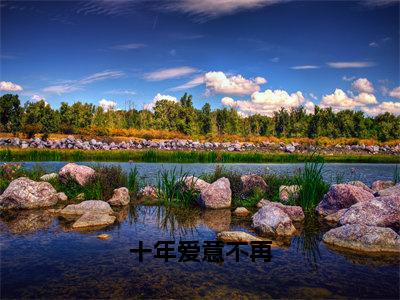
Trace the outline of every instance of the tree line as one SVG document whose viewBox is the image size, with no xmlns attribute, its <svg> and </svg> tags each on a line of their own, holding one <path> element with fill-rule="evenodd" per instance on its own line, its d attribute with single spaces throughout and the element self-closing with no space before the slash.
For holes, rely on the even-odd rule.
<svg viewBox="0 0 400 300">
<path fill-rule="evenodd" d="M 72 134 L 86 128 L 95 128 L 98 135 L 106 135 L 109 129 L 150 129 L 176 131 L 191 136 L 205 135 L 206 136 L 227 134 L 249 136 L 304 137 L 317 138 L 315 137 L 375 139 L 382 141 L 400 139 L 400 117 L 387 112 L 374 117 L 366 116 L 363 112 L 350 110 L 335 112 L 330 108 L 321 108 L 316 106 L 313 114 L 308 114 L 303 106 L 289 109 L 282 108 L 271 116 L 263 116 L 259 114 L 243 117 L 233 108 L 221 108 L 213 110 L 208 102 L 200 109 L 196 109 L 193 105 L 192 96 L 185 93 L 179 102 L 164 100 L 157 101 L 154 107 L 154 111 L 133 109 L 123 110 L 105 110 L 101 107 L 88 103 L 77 102 L 71 105 L 63 101 L 58 109 L 54 109 L 43 100 L 36 102 L 28 102 L 22 107 L 18 95 L 6 94 L 0 97 L 0 111 L 1 131 L 15 133 L 22 132 L 30 136 L 39 133 L 45 134 L 54 133 Z"/>
</svg>

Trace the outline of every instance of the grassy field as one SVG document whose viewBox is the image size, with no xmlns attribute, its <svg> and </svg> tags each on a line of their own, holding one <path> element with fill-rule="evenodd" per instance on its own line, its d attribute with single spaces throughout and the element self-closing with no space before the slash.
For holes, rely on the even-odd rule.
<svg viewBox="0 0 400 300">
<path fill-rule="evenodd" d="M 0 150 L 0 161 L 8 162 L 13 161 L 86 161 L 135 162 L 162 162 L 185 163 L 289 163 L 304 162 L 310 159 L 311 154 L 268 153 L 264 152 L 236 152 L 214 151 L 173 151 L 151 150 L 115 150 L 111 151 L 91 150 L 85 150 L 35 149 L 24 149 L 11 148 Z M 379 163 L 400 163 L 400 156 L 391 155 L 345 154 L 339 155 L 320 155 L 327 162 L 338 162 Z"/>
</svg>

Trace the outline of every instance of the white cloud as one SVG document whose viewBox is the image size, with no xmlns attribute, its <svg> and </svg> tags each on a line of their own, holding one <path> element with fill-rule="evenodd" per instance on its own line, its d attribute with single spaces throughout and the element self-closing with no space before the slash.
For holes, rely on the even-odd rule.
<svg viewBox="0 0 400 300">
<path fill-rule="evenodd" d="M 181 67 L 171 68 L 166 69 L 162 69 L 151 72 L 145 74 L 144 78 L 151 81 L 159 81 L 174 78 L 178 78 L 187 75 L 191 74 L 197 71 L 197 69 L 191 67 L 185 66 Z"/>
<path fill-rule="evenodd" d="M 375 47 L 373 48 L 379 47 L 378 43 L 377 43 L 373 41 L 374 42 L 370 42 L 369 45 L 371 47 Z"/>
<path fill-rule="evenodd" d="M 117 50 L 125 50 L 123 51 L 130 50 L 134 50 L 143 48 L 147 46 L 147 45 L 140 43 L 128 43 L 130 44 L 125 44 L 117 45 L 110 47 L 110 49 Z"/>
<path fill-rule="evenodd" d="M 0 83 L 0 90 L 3 91 L 11 91 L 15 92 L 17 91 L 21 91 L 23 90 L 22 86 L 21 86 L 17 84 L 12 82 L 2 81 Z"/>
<path fill-rule="evenodd" d="M 290 68 L 296 70 L 301 70 L 316 69 L 320 68 L 319 66 L 313 65 L 303 65 L 299 66 L 295 66 Z"/>
<path fill-rule="evenodd" d="M 219 71 L 217 72 L 213 71 L 205 74 L 204 79 L 206 86 L 207 92 L 211 92 L 223 94 L 242 95 L 248 95 L 260 90 L 259 84 L 262 84 L 266 82 L 266 79 L 262 77 L 257 77 L 254 79 L 247 79 L 240 75 L 227 76 L 224 72 Z"/>
<path fill-rule="evenodd" d="M 342 80 L 347 81 L 352 81 L 356 79 L 356 77 L 354 76 L 349 76 L 349 77 L 345 75 L 342 77 Z"/>
<path fill-rule="evenodd" d="M 339 69 L 344 68 L 360 68 L 371 67 L 375 65 L 375 63 L 373 62 L 364 62 L 356 61 L 353 61 L 349 62 L 328 62 L 327 65 L 332 68 L 337 68 Z"/>
<path fill-rule="evenodd" d="M 241 10 L 255 9 L 270 5 L 277 3 L 283 2 L 286 0 L 200 0 L 174 0 L 169 2 L 164 6 L 170 10 L 177 11 L 189 14 L 195 16 L 198 21 L 204 21 L 209 19 L 218 17 L 224 15 L 233 14 Z"/>
<path fill-rule="evenodd" d="M 109 94 L 113 94 L 128 95 L 135 95 L 136 93 L 136 92 L 131 90 L 125 89 L 126 90 L 122 89 L 115 89 L 113 90 L 108 91 L 105 93 Z"/>
<path fill-rule="evenodd" d="M 356 80 L 355 80 L 352 85 L 353 87 L 354 88 L 361 93 L 374 93 L 374 88 L 372 83 L 366 78 L 360 78 Z"/>
<path fill-rule="evenodd" d="M 106 70 L 104 71 L 95 73 L 77 80 L 69 80 L 64 83 L 50 86 L 43 88 L 43 92 L 48 93 L 54 93 L 59 94 L 68 93 L 79 90 L 83 89 L 84 86 L 98 81 L 102 81 L 108 79 L 113 79 L 118 78 L 124 75 L 124 72 L 120 71 Z"/>
<path fill-rule="evenodd" d="M 99 106 L 103 108 L 104 111 L 112 110 L 116 108 L 117 104 L 116 102 L 111 100 L 101 99 L 99 102 Z"/>
<path fill-rule="evenodd" d="M 383 102 L 377 105 L 370 107 L 362 107 L 361 110 L 368 114 L 373 116 L 387 112 L 389 112 L 395 115 L 400 115 L 400 102 L 395 102 L 390 101 L 386 102 Z"/>
<path fill-rule="evenodd" d="M 336 89 L 333 94 L 325 95 L 322 99 L 321 103 L 321 107 L 332 107 L 335 111 L 347 109 L 353 109 L 356 107 L 363 107 L 367 105 L 376 104 L 378 103 L 375 96 L 372 94 L 363 92 L 358 95 L 354 97 L 348 96 L 344 91 L 340 89 Z"/>
<path fill-rule="evenodd" d="M 204 83 L 204 75 L 200 75 L 185 83 L 181 85 L 174 87 L 170 89 L 171 91 L 186 90 L 202 84 Z"/>
<path fill-rule="evenodd" d="M 389 92 L 389 96 L 396 98 L 399 98 L 400 100 L 400 86 L 399 86 L 395 88 Z"/>
<path fill-rule="evenodd" d="M 152 102 L 145 104 L 144 107 L 145 110 L 153 110 L 155 105 L 157 101 L 164 100 L 173 101 L 171 102 L 176 102 L 178 101 L 176 97 L 168 95 L 162 95 L 159 93 L 153 98 Z"/>
<path fill-rule="evenodd" d="M 46 100 L 45 97 L 35 94 L 31 96 L 30 102 L 37 102 L 42 100 Z"/>
<path fill-rule="evenodd" d="M 228 106 L 236 108 L 243 115 L 261 114 L 264 115 L 272 116 L 274 112 L 278 110 L 283 107 L 287 109 L 304 105 L 308 112 L 312 112 L 314 108 L 314 104 L 310 101 L 306 100 L 303 95 L 300 91 L 298 91 L 289 95 L 286 91 L 282 90 L 273 90 L 268 89 L 263 92 L 259 92 L 257 91 L 252 94 L 250 100 L 238 100 L 236 101 L 229 97 L 225 97 L 221 99 L 222 104 Z"/>
<path fill-rule="evenodd" d="M 274 57 L 269 60 L 274 63 L 278 63 L 280 60 L 280 58 L 278 57 Z"/>
<path fill-rule="evenodd" d="M 356 100 L 357 105 L 365 105 L 376 104 L 377 102 L 375 95 L 368 93 L 363 92 L 358 95 L 354 97 L 355 102 Z"/>
</svg>

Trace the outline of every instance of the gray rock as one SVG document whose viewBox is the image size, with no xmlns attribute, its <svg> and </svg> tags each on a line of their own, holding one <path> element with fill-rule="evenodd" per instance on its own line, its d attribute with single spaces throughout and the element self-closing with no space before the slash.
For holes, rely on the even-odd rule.
<svg viewBox="0 0 400 300">
<path fill-rule="evenodd" d="M 199 199 L 199 203 L 202 207 L 216 209 L 223 208 L 229 208 L 231 205 L 231 199 L 232 193 L 230 187 L 230 183 L 228 179 L 223 177 L 209 185 L 207 189 L 202 190 Z"/>
<path fill-rule="evenodd" d="M 62 209 L 60 213 L 67 216 L 70 215 L 82 215 L 89 212 L 93 214 L 111 214 L 114 212 L 113 211 L 108 203 L 104 201 L 98 200 L 88 200 L 82 202 L 78 204 L 71 204 Z"/>
<path fill-rule="evenodd" d="M 86 184 L 95 173 L 94 169 L 91 168 L 87 166 L 79 165 L 78 165 L 74 163 L 70 163 L 66 165 L 59 171 L 59 175 L 62 180 L 64 180 L 70 177 L 74 179 L 78 184 L 82 185 L 82 186 Z"/>
<path fill-rule="evenodd" d="M 203 180 L 194 176 L 188 176 L 183 179 L 183 180 L 187 189 L 193 189 L 200 192 L 210 186 L 210 184 Z"/>
<path fill-rule="evenodd" d="M 252 220 L 252 227 L 256 229 L 261 235 L 266 236 L 291 236 L 295 234 L 296 230 L 289 216 L 281 209 L 275 206 L 266 205 L 259 209 L 257 213 L 253 215 Z"/>
<path fill-rule="evenodd" d="M 129 191 L 126 187 L 122 187 L 120 188 L 114 189 L 112 198 L 107 201 L 110 205 L 115 206 L 121 206 L 128 205 L 130 201 L 130 198 Z"/>
<path fill-rule="evenodd" d="M 73 223 L 72 228 L 77 229 L 92 227 L 104 227 L 110 225 L 114 223 L 116 218 L 115 216 L 111 216 L 107 214 L 101 214 L 89 212 L 84 214 L 80 217 L 80 218 Z"/>
<path fill-rule="evenodd" d="M 253 189 L 258 188 L 262 190 L 262 191 L 266 191 L 267 187 L 267 185 L 263 178 L 260 176 L 255 174 L 252 174 L 248 175 L 242 175 L 240 179 L 241 179 L 242 187 L 242 192 L 245 193 L 251 192 Z"/>
<path fill-rule="evenodd" d="M 217 239 L 226 242 L 242 242 L 249 243 L 252 241 L 259 241 L 263 240 L 259 238 L 251 235 L 245 232 L 235 231 L 223 231 L 217 234 Z"/>
</svg>

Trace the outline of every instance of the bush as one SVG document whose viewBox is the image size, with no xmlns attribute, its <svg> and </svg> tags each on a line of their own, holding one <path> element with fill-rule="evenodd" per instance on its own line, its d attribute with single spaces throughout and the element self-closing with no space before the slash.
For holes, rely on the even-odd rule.
<svg viewBox="0 0 400 300">
<path fill-rule="evenodd" d="M 114 189 L 127 186 L 127 178 L 121 167 L 117 166 L 102 166 L 100 167 L 95 167 L 95 174 L 88 182 L 85 186 L 87 192 L 85 193 L 86 197 L 84 198 L 88 199 L 92 196 L 105 201 L 109 200 L 112 197 Z"/>
</svg>

